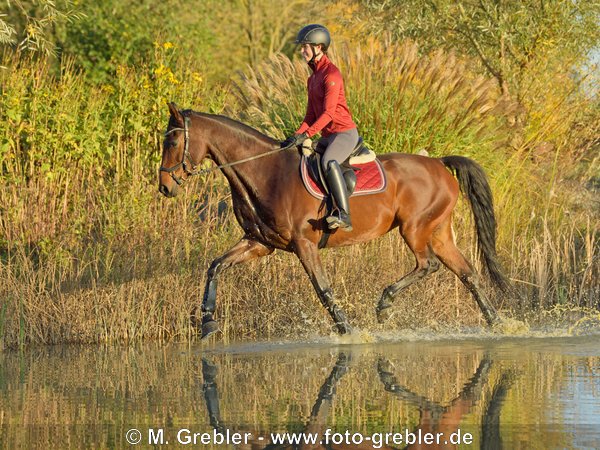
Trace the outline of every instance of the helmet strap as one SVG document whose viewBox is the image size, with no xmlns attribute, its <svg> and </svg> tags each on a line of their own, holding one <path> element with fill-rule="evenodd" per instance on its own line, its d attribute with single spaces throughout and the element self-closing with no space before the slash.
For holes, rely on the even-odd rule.
<svg viewBox="0 0 600 450">
<path fill-rule="evenodd" d="M 317 45 L 313 44 L 310 44 L 310 46 L 312 50 L 313 54 L 311 59 L 308 62 L 309 65 L 315 64 L 315 59 L 317 55 L 316 53 L 316 49 Z"/>
</svg>

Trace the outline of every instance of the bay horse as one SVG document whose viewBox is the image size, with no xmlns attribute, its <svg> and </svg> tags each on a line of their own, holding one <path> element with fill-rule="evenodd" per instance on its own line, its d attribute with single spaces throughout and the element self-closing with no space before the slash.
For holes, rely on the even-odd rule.
<svg viewBox="0 0 600 450">
<path fill-rule="evenodd" d="M 298 257 L 310 279 L 322 304 L 330 315 L 339 334 L 351 333 L 352 329 L 344 312 L 336 302 L 318 253 L 323 234 L 328 232 L 322 201 L 310 195 L 304 186 L 299 173 L 300 156 L 295 149 L 280 149 L 279 142 L 242 123 L 226 117 L 188 110 L 180 111 L 174 103 L 169 103 L 170 119 L 163 144 L 162 161 L 159 173 L 159 192 L 168 197 L 176 196 L 180 185 L 199 172 L 197 168 L 206 157 L 215 162 L 229 182 L 235 216 L 244 233 L 240 241 L 210 264 L 208 271 L 201 309 L 201 322 L 196 318 L 203 338 L 219 330 L 214 315 L 216 307 L 217 279 L 220 273 L 231 266 L 271 254 L 276 249 L 292 252 Z M 391 153 L 379 156 L 387 176 L 387 189 L 380 193 L 349 198 L 354 230 L 350 232 L 333 232 L 328 236 L 327 247 L 336 247 L 367 242 L 397 228 L 416 259 L 416 268 L 384 289 L 376 308 L 377 317 L 380 323 L 386 320 L 395 297 L 413 283 L 438 270 L 440 261 L 458 276 L 474 297 L 487 323 L 493 325 L 501 321 L 497 312 L 483 291 L 478 274 L 455 245 L 451 220 L 460 190 L 467 196 L 473 213 L 480 257 L 491 279 L 498 287 L 505 289 L 508 285 L 497 260 L 496 249 L 496 225 L 490 188 L 484 170 L 471 159 L 458 156 L 432 158 L 410 154 Z"/>
</svg>

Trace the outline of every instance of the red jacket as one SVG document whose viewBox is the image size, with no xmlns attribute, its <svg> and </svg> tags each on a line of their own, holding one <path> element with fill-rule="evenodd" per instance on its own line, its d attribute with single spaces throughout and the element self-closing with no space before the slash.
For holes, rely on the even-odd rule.
<svg viewBox="0 0 600 450">
<path fill-rule="evenodd" d="M 350 130 L 356 127 L 346 102 L 342 77 L 339 70 L 329 59 L 326 54 L 321 59 L 310 66 L 313 71 L 307 82 L 308 96 L 308 102 L 306 114 L 302 124 L 295 134 L 306 132 L 310 138 L 321 131 L 322 136 L 326 137 L 334 133 Z"/>
</svg>

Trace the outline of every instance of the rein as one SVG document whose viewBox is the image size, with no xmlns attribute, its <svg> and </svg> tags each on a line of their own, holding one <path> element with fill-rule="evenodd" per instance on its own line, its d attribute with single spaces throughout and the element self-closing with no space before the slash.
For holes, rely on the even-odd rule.
<svg viewBox="0 0 600 450">
<path fill-rule="evenodd" d="M 182 160 L 174 166 L 168 168 L 163 166 L 160 167 L 159 171 L 169 173 L 174 181 L 181 186 L 189 177 L 197 175 L 203 175 L 221 169 L 233 166 L 271 155 L 294 147 L 294 143 L 289 145 L 271 150 L 264 153 L 229 163 L 220 165 L 206 169 L 196 170 L 197 164 L 195 164 L 189 152 L 189 131 L 190 117 L 184 116 L 184 128 L 176 127 L 164 133 L 165 137 L 176 131 L 184 131 L 184 150 Z M 182 166 L 187 178 L 183 179 L 174 173 Z M 191 166 L 190 170 L 186 161 L 190 161 Z"/>
</svg>

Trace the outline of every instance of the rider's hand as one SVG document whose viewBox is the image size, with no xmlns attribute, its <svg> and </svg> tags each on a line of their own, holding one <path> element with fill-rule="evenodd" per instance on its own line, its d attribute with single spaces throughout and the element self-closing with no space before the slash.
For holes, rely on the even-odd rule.
<svg viewBox="0 0 600 450">
<path fill-rule="evenodd" d="M 308 135 L 305 133 L 301 133 L 299 134 L 295 134 L 290 136 L 280 144 L 282 148 L 296 146 L 300 146 L 307 138 L 308 140 Z"/>
</svg>

